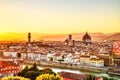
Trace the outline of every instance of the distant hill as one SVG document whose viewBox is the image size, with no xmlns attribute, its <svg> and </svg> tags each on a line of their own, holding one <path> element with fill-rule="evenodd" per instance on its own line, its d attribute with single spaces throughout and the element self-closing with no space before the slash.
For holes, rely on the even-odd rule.
<svg viewBox="0 0 120 80">
<path fill-rule="evenodd" d="M 120 33 L 110 33 L 106 34 L 102 33 L 89 33 L 90 37 L 91 35 L 92 41 L 96 41 L 107 40 L 120 40 Z M 69 34 L 64 34 L 66 35 L 52 35 L 48 36 L 50 35 L 46 36 L 43 36 L 38 39 L 52 40 L 56 40 L 59 41 L 60 40 L 65 41 L 63 40 L 67 39 Z M 83 37 L 85 33 L 73 33 L 72 36 L 73 40 L 77 40 L 82 41 L 82 37 Z"/>
<path fill-rule="evenodd" d="M 7 32 L 3 34 L 0 34 L 0 41 L 27 41 L 28 33 L 17 33 Z M 39 33 L 31 33 L 32 38 L 30 39 L 33 40 L 39 40 L 39 37 L 44 36 L 48 35 L 47 34 Z"/>
<path fill-rule="evenodd" d="M 31 38 L 32 36 L 31 40 L 37 41 L 42 40 L 50 40 L 59 41 L 63 41 L 68 38 L 68 35 L 70 34 L 63 34 L 59 35 L 51 34 L 35 33 L 31 33 Z M 107 40 L 116 40 L 120 39 L 120 33 L 110 33 L 106 34 L 102 33 L 87 33 L 91 36 L 92 40 L 92 41 Z M 12 41 L 10 40 L 17 41 L 15 40 L 20 41 L 22 40 L 27 41 L 27 34 L 29 33 L 7 33 L 3 34 L 0 34 L 0 40 L 8 40 Z M 72 33 L 72 39 L 78 41 L 82 41 L 82 37 L 83 37 L 85 33 Z"/>
<path fill-rule="evenodd" d="M 104 40 L 120 40 L 120 33 L 114 33 L 116 34 L 112 34 L 107 36 L 101 39 Z"/>
<path fill-rule="evenodd" d="M 67 39 L 69 34 L 64 34 L 66 35 L 53 35 L 40 37 L 40 39 L 51 40 L 58 40 L 56 41 L 60 40 L 65 41 L 63 40 Z M 89 34 L 92 38 L 93 41 L 99 40 L 104 37 L 105 37 L 105 34 L 103 33 L 89 33 Z M 83 36 L 86 34 L 84 33 L 74 33 L 73 32 L 72 37 L 73 40 L 77 40 L 81 41 Z"/>
</svg>

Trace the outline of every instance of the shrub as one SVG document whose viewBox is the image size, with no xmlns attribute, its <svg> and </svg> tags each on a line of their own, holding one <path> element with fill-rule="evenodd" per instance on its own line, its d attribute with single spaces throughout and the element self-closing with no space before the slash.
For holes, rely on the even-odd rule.
<svg viewBox="0 0 120 80">
<path fill-rule="evenodd" d="M 4 77 L 0 80 L 30 80 L 30 79 L 22 77 L 16 76 L 12 77 L 14 76 L 6 76 L 8 77 Z"/>
<path fill-rule="evenodd" d="M 43 73 L 39 71 L 28 71 L 25 75 L 26 78 L 30 78 L 31 80 L 35 80 L 37 76 L 41 75 Z"/>
<path fill-rule="evenodd" d="M 63 79 L 60 75 L 56 74 L 58 75 L 50 74 L 43 74 L 39 76 L 35 79 L 38 80 L 63 80 Z"/>
</svg>

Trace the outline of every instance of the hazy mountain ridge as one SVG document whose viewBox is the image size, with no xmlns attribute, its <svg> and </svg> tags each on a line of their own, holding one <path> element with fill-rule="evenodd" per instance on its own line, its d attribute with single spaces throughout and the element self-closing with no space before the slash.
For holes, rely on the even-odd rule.
<svg viewBox="0 0 120 80">
<path fill-rule="evenodd" d="M 110 33 L 106 34 L 102 33 L 89 33 L 90 37 L 91 35 L 92 41 L 108 40 L 119 40 L 120 38 L 120 33 Z M 65 34 L 67 35 L 57 35 L 45 36 L 41 37 L 42 39 L 49 40 L 60 40 L 65 41 L 63 40 L 67 39 L 69 34 Z M 81 41 L 83 36 L 86 34 L 84 33 L 74 33 L 73 32 L 72 37 L 73 40 L 77 40 Z"/>
<path fill-rule="evenodd" d="M 37 33 L 31 33 L 32 40 L 38 41 L 41 40 L 50 40 L 59 41 L 63 41 L 68 38 L 68 35 L 70 34 L 57 34 L 59 35 L 51 34 Z M 120 33 L 110 33 L 106 34 L 102 33 L 97 32 L 99 33 L 87 33 L 91 36 L 92 40 L 92 41 L 107 40 L 120 40 Z M 7 33 L 3 34 L 0 34 L 0 40 L 19 40 L 17 41 L 21 40 L 25 40 L 26 42 L 27 38 L 27 33 Z M 84 33 L 72 33 L 72 39 L 77 41 L 81 41 L 83 36 L 86 34 Z"/>
<path fill-rule="evenodd" d="M 101 39 L 108 40 L 120 40 L 120 33 L 114 33 L 116 34 L 112 34 Z"/>
</svg>

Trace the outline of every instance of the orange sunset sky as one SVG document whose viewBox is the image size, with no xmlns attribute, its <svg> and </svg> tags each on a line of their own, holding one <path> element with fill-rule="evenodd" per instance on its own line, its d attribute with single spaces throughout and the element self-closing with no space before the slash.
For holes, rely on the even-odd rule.
<svg viewBox="0 0 120 80">
<path fill-rule="evenodd" d="M 30 32 L 35 33 L 54 34 L 61 34 L 80 33 L 85 32 L 86 30 L 91 33 L 98 32 L 107 33 L 120 32 L 120 0 L 0 0 L 0 40 L 5 39 L 7 39 L 7 36 L 11 36 L 13 34 L 8 34 L 8 32 L 11 33 L 11 32 L 15 34 L 20 33 L 24 34 Z M 13 37 L 19 37 L 19 35 L 17 35 Z"/>
</svg>

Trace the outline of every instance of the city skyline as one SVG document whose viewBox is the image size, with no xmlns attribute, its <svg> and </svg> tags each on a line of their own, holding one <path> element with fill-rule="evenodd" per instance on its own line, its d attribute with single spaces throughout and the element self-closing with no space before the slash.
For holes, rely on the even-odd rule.
<svg viewBox="0 0 120 80">
<path fill-rule="evenodd" d="M 0 80 L 19 80 L 17 79 L 32 80 L 61 80 L 120 80 L 120 0 L 0 0 Z"/>
<path fill-rule="evenodd" d="M 30 32 L 36 32 L 50 34 L 60 34 L 79 33 L 84 32 L 87 30 L 90 32 L 99 32 L 108 33 L 119 32 L 120 26 L 119 22 L 120 20 L 120 1 L 118 0 L 75 0 L 74 1 L 72 0 L 69 1 L 65 0 L 48 0 L 42 1 L 44 0 L 37 1 L 27 0 L 23 1 L 19 0 L 20 1 L 12 0 L 7 0 L 5 1 L 0 1 L 0 23 L 1 21 L 0 25 L 2 29 L 0 31 L 1 34 L 7 32 L 15 32 L 19 33 Z"/>
</svg>

